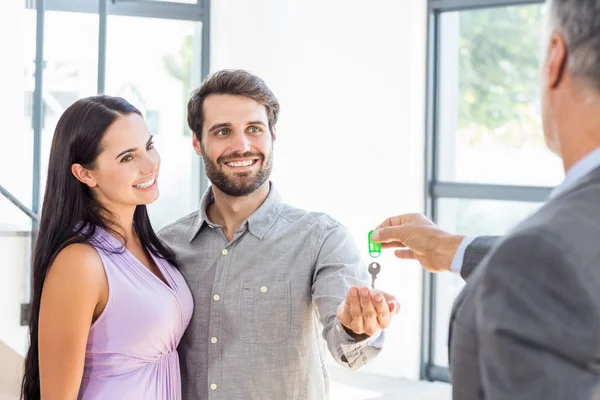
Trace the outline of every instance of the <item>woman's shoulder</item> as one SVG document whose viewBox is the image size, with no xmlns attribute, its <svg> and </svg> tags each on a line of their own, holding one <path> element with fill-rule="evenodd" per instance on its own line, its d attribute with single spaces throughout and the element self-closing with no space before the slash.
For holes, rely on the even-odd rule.
<svg viewBox="0 0 600 400">
<path fill-rule="evenodd" d="M 46 312 L 55 310 L 63 314 L 63 318 L 58 321 L 69 321 L 73 323 L 89 324 L 90 317 L 94 320 L 103 312 L 108 300 L 108 283 L 100 256 L 92 246 L 86 243 L 77 243 L 68 245 L 61 250 L 52 263 L 43 284 L 42 299 Z"/>
<path fill-rule="evenodd" d="M 98 279 L 104 280 L 104 269 L 102 261 L 99 254 L 92 245 L 85 243 L 74 243 L 66 246 L 58 253 L 50 268 L 49 274 L 57 275 L 66 279 L 74 283 L 89 283 L 98 282 Z"/>
<path fill-rule="evenodd" d="M 91 262 L 100 261 L 99 255 L 93 245 L 83 242 L 81 243 L 73 243 L 66 246 L 59 252 L 56 258 L 57 260 L 60 258 L 64 260 L 69 260 L 78 259 L 85 262 Z"/>
</svg>

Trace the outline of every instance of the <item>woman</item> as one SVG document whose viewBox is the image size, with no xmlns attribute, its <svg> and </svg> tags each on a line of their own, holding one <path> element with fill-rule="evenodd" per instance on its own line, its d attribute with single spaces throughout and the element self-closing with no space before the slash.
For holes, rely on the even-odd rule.
<svg viewBox="0 0 600 400">
<path fill-rule="evenodd" d="M 121 98 L 98 96 L 79 100 L 66 110 L 58 122 L 51 147 L 46 188 L 38 236 L 33 257 L 33 283 L 30 322 L 30 347 L 26 359 L 22 393 L 23 399 L 154 399 L 169 400 L 181 398 L 179 361 L 176 348 L 190 319 L 193 305 L 190 291 L 177 269 L 173 253 L 161 243 L 151 226 L 145 206 L 158 198 L 157 182 L 160 160 L 147 127 L 138 110 Z"/>
</svg>

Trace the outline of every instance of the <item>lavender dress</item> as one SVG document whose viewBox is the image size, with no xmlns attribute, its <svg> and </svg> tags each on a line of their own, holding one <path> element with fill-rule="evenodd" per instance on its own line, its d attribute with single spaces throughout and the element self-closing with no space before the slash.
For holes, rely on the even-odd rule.
<svg viewBox="0 0 600 400">
<path fill-rule="evenodd" d="M 97 250 L 103 263 L 108 282 L 109 294 L 105 310 L 92 325 L 88 337 L 83 378 L 79 396 L 83 400 L 102 399 L 117 400 L 141 399 L 148 400 L 181 400 L 181 384 L 179 358 L 176 349 L 190 320 L 193 309 L 193 300 L 189 289 L 181 274 L 165 260 L 152 256 L 168 284 L 166 285 L 127 250 L 119 254 L 109 251 L 122 249 L 120 241 L 98 227 L 91 243 Z"/>
</svg>

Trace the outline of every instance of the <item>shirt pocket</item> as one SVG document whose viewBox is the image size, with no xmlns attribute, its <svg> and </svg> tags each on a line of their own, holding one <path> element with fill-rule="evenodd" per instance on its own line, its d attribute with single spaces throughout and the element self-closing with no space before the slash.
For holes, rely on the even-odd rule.
<svg viewBox="0 0 600 400">
<path fill-rule="evenodd" d="M 241 340 L 248 343 L 257 344 L 263 344 L 285 342 L 289 337 L 291 329 L 291 286 L 289 281 L 252 282 L 246 281 L 242 283 L 240 298 L 240 304 L 239 327 Z"/>
</svg>

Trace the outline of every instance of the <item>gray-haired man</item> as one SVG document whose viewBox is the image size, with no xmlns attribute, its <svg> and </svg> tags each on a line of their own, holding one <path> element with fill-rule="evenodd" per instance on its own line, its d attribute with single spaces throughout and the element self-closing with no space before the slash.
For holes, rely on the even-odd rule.
<svg viewBox="0 0 600 400">
<path fill-rule="evenodd" d="M 548 3 L 550 35 L 542 76 L 542 101 L 544 133 L 548 147 L 562 158 L 566 174 L 564 182 L 556 188 L 546 205 L 503 238 L 464 238 L 441 231 L 422 215 L 412 214 L 390 218 L 380 226 L 379 241 L 406 248 L 397 250 L 397 257 L 417 259 L 430 271 L 452 270 L 461 273 L 468 283 L 454 304 L 449 343 L 450 367 L 454 399 L 567 400 L 600 398 L 600 0 L 553 0 Z"/>
</svg>

